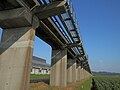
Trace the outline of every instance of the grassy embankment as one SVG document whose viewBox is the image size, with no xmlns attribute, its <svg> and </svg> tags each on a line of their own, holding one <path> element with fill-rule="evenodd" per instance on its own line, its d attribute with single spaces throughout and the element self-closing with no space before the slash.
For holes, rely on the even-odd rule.
<svg viewBox="0 0 120 90">
<path fill-rule="evenodd" d="M 82 84 L 82 87 L 81 85 L 79 90 L 91 90 L 92 84 L 92 78 L 91 78 L 87 80 Z"/>
<path fill-rule="evenodd" d="M 92 79 L 90 78 L 86 80 L 77 81 L 76 83 L 68 83 L 67 87 L 63 88 L 57 87 L 52 87 L 47 84 L 43 82 L 38 83 L 34 83 L 30 84 L 30 86 L 29 90 L 90 90 L 91 88 Z M 49 78 L 49 75 L 31 75 L 31 78 Z"/>
</svg>

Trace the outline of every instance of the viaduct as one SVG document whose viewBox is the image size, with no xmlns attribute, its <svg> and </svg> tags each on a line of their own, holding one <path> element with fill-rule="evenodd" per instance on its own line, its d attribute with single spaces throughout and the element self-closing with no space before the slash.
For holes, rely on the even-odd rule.
<svg viewBox="0 0 120 90">
<path fill-rule="evenodd" d="M 52 48 L 51 72 L 50 77 L 50 84 L 51 86 L 55 86 L 66 87 L 68 81 L 69 82 L 76 82 L 91 76 L 91 72 L 88 61 L 88 58 L 85 52 L 82 41 L 80 35 L 78 24 L 77 22 L 75 13 L 72 5 L 72 1 L 70 0 L 0 0 L 0 26 L 3 30 L 2 37 L 0 44 L 0 90 L 28 90 L 29 82 L 30 71 L 32 56 L 34 40 L 35 35 L 49 44 Z"/>
</svg>

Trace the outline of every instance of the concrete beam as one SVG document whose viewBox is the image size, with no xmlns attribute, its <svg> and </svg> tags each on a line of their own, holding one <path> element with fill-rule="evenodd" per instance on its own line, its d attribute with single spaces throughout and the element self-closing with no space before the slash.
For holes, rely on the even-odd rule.
<svg viewBox="0 0 120 90">
<path fill-rule="evenodd" d="M 51 63 L 52 61 L 51 65 L 51 69 L 50 80 L 50 84 L 51 86 L 55 86 L 66 87 L 67 81 L 67 75 L 66 77 L 67 73 L 67 49 L 62 49 L 64 50 L 52 50 L 52 59 Z"/>
<path fill-rule="evenodd" d="M 33 14 L 29 12 L 23 7 L 19 8 L 13 9 L 8 10 L 0 11 L 0 27 L 4 28 L 2 29 L 15 28 L 21 27 L 32 26 L 33 28 L 37 28 L 39 25 L 39 20 L 35 15 L 31 15 Z"/>
<path fill-rule="evenodd" d="M 68 59 L 67 70 L 67 82 L 76 82 L 76 61 L 72 59 Z"/>
<path fill-rule="evenodd" d="M 32 57 L 33 47 L 35 30 L 33 28 L 29 27 L 22 27 L 24 28 L 19 28 L 7 29 L 3 30 L 2 39 L 2 40 L 0 44 L 0 90 L 28 90 L 29 80 L 30 70 Z"/>
<path fill-rule="evenodd" d="M 81 47 L 82 43 L 69 43 L 71 44 L 67 44 L 63 47 L 68 48 L 77 47 Z"/>
<path fill-rule="evenodd" d="M 16 0 L 1 0 L 3 1 L 0 0 L 0 11 L 6 10 L 14 8 L 20 7 L 19 3 L 16 2 Z"/>
<path fill-rule="evenodd" d="M 32 14 L 36 14 L 39 18 L 40 19 L 44 19 L 49 17 L 52 16 L 58 15 L 66 12 L 67 11 L 67 7 L 65 5 L 65 1 L 57 1 L 53 2 L 47 5 L 37 6 L 34 8 L 32 12 L 34 13 Z"/>
<path fill-rule="evenodd" d="M 80 58 L 84 56 L 85 55 L 81 55 L 79 54 L 74 57 L 76 58 Z"/>
<path fill-rule="evenodd" d="M 31 26 L 32 22 L 32 15 L 29 13 L 23 8 L 18 8 L 16 9 L 7 10 L 3 11 L 0 11 L 0 25 L 3 29 L 14 28 L 27 26 Z"/>
</svg>

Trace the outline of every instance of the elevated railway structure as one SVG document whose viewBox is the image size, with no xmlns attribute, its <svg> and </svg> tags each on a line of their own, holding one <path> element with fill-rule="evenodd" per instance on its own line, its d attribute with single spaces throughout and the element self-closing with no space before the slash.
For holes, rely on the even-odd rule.
<svg viewBox="0 0 120 90">
<path fill-rule="evenodd" d="M 29 80 L 29 76 L 33 49 L 34 39 L 34 35 L 38 36 L 41 39 L 47 43 L 52 47 L 52 53 L 50 83 L 51 86 L 58 86 L 65 87 L 67 84 L 67 82 L 75 82 L 78 80 L 84 79 L 90 76 L 91 72 L 88 61 L 88 58 L 83 46 L 83 43 L 81 39 L 78 25 L 75 13 L 72 5 L 72 1 L 70 0 L 4 0 L 0 1 L 0 25 L 3 29 L 2 39 L 0 45 L 0 89 L 3 90 L 28 90 Z"/>
</svg>

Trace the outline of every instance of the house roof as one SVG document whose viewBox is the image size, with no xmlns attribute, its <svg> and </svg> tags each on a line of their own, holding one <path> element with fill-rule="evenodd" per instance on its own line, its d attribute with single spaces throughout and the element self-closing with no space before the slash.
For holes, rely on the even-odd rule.
<svg viewBox="0 0 120 90">
<path fill-rule="evenodd" d="M 49 68 L 50 66 L 50 65 L 46 63 L 46 60 L 35 56 L 33 56 L 32 63 L 32 67 L 44 67 Z"/>
</svg>

